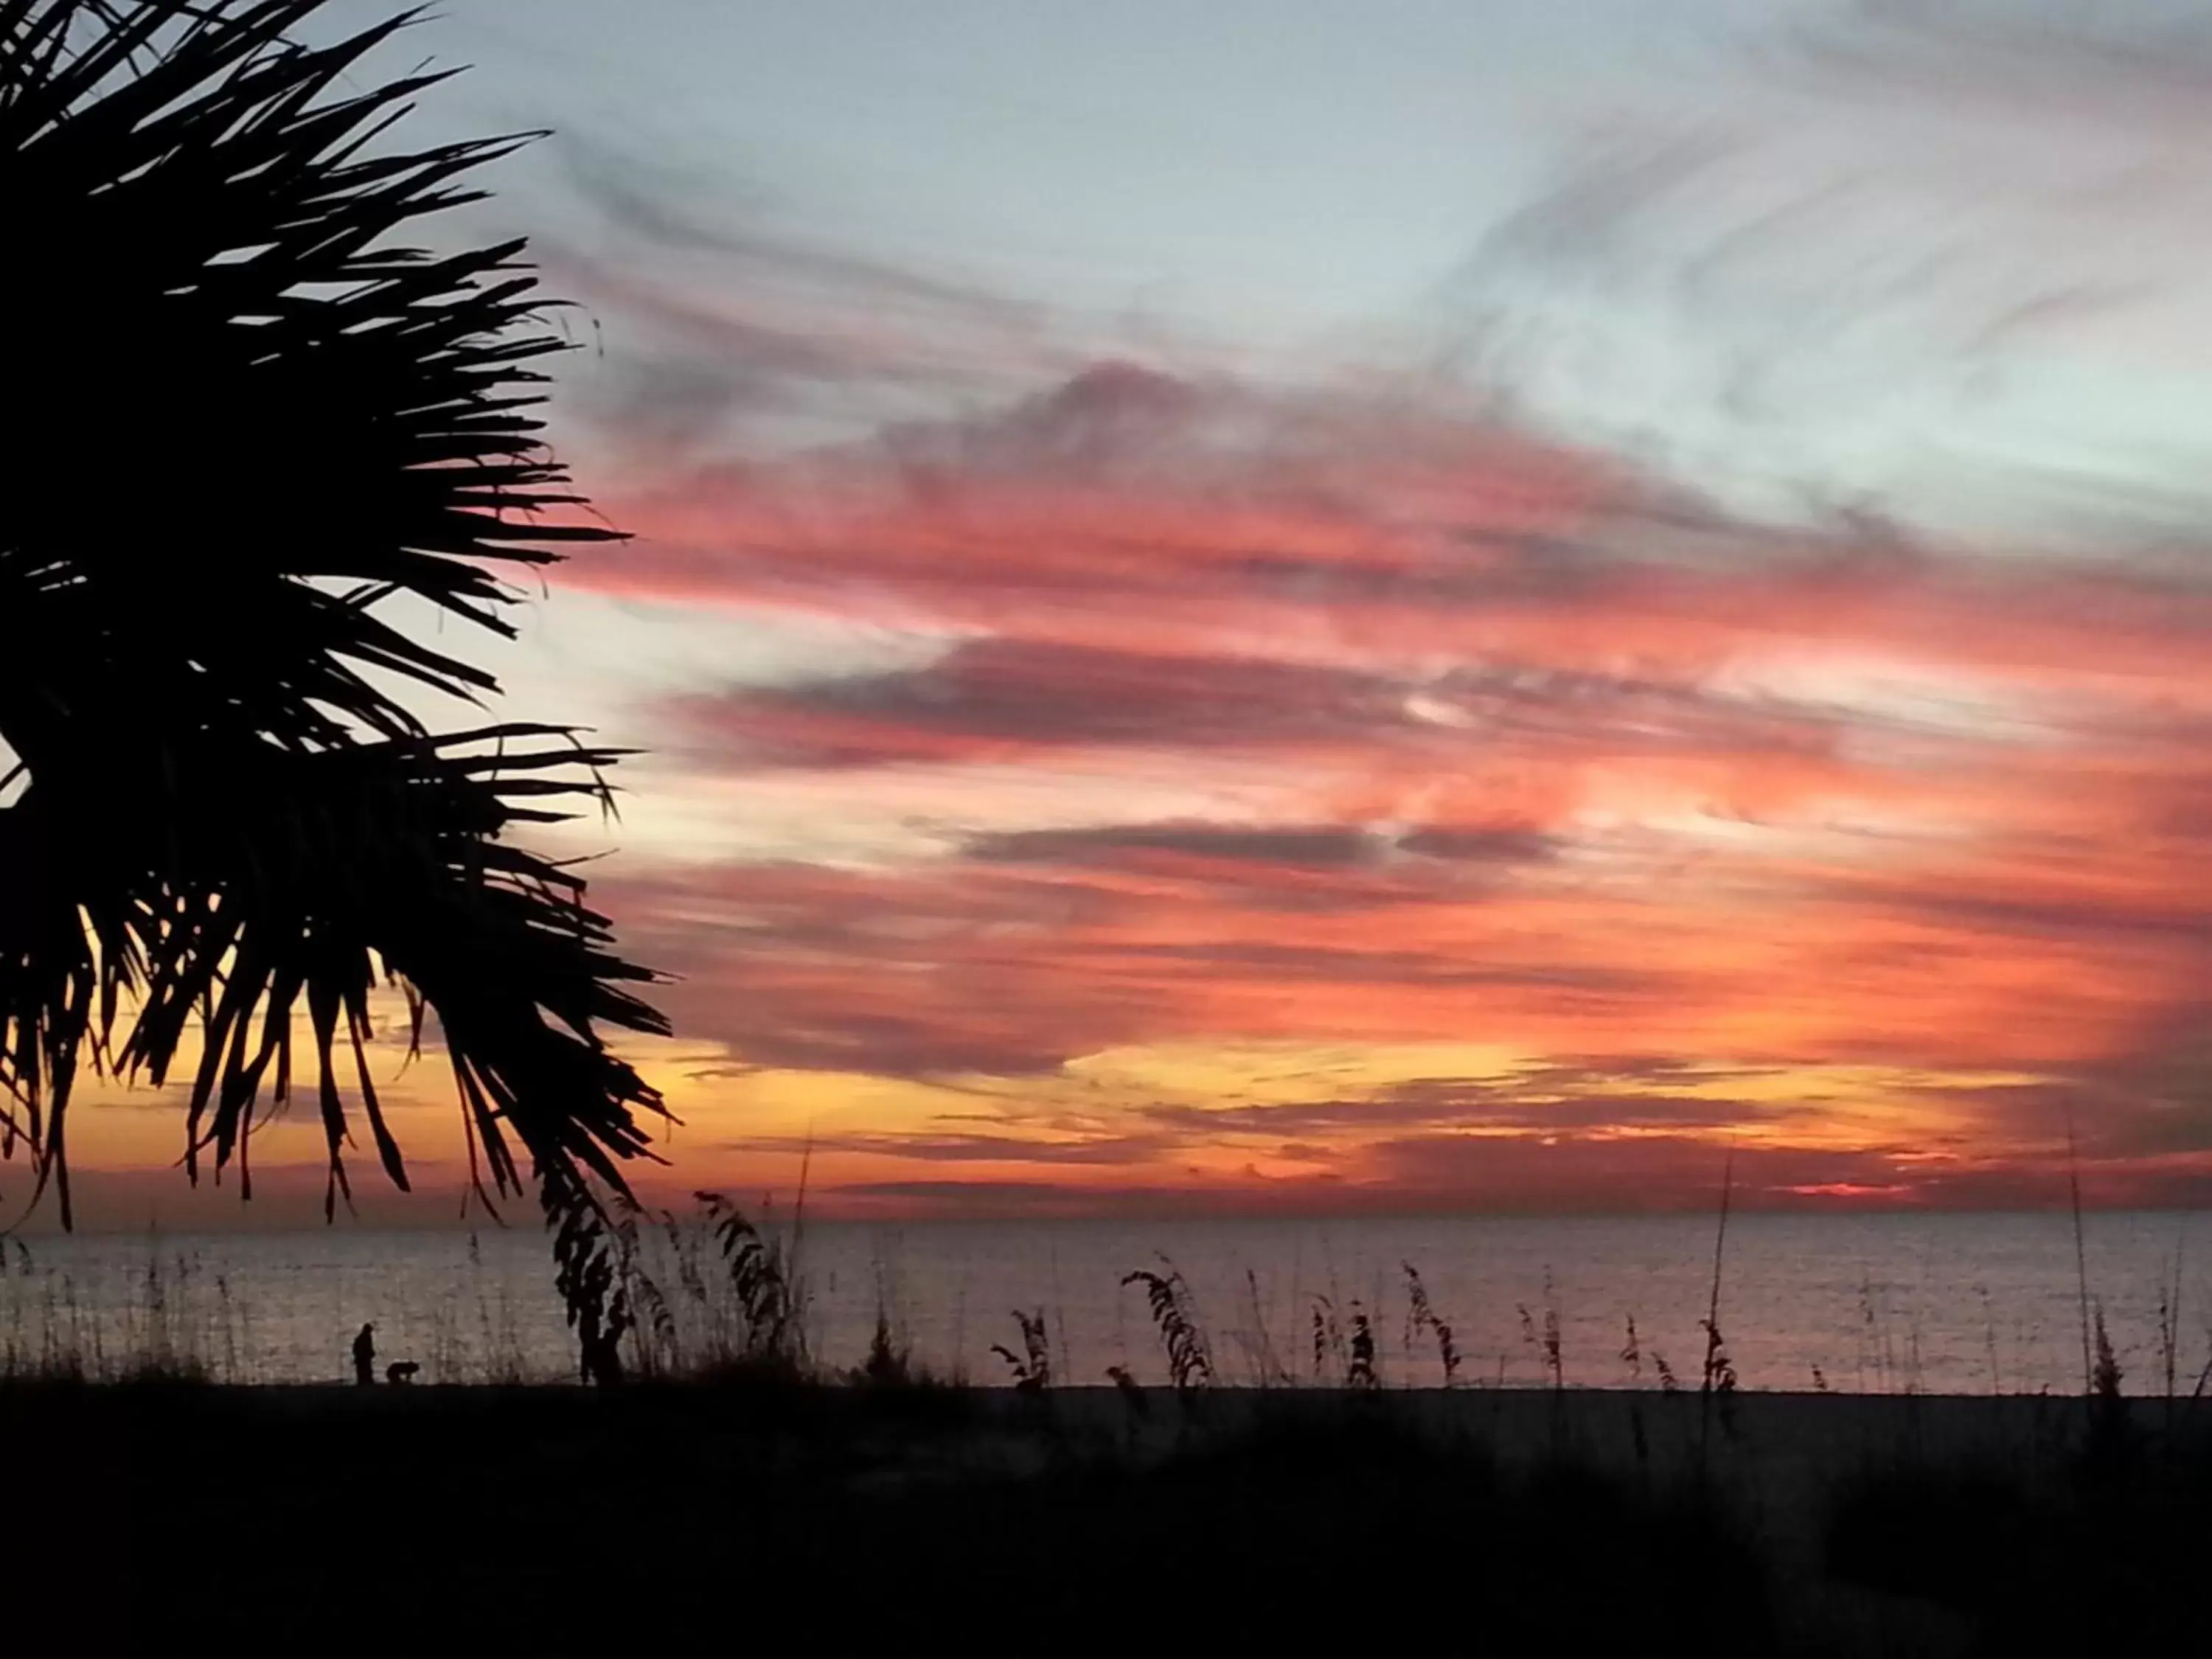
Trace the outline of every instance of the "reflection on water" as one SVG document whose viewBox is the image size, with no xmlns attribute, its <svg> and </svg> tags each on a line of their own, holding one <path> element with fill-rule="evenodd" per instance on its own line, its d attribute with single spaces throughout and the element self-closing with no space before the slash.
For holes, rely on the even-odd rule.
<svg viewBox="0 0 2212 1659">
<path fill-rule="evenodd" d="M 1111 1364 L 1157 1382 L 1166 1371 L 1139 1286 L 1123 1286 L 1124 1274 L 1170 1259 L 1186 1276 L 1222 1382 L 1313 1379 L 1316 1310 L 1342 1334 L 1365 1315 L 1386 1384 L 1442 1382 L 1433 1324 L 1414 1328 L 1408 1262 L 1459 1352 L 1462 1386 L 1533 1385 L 1550 1381 L 1546 1333 L 1556 1321 L 1559 1372 L 1567 1386 L 1660 1386 L 1661 1365 L 1694 1388 L 1703 1363 L 1715 1232 L 1710 1217 L 1276 1221 L 977 1223 L 872 1226 L 809 1224 L 799 1247 L 811 1352 L 830 1366 L 860 1363 L 881 1308 L 922 1364 L 987 1383 L 1009 1380 L 993 1344 L 1024 1349 L 1013 1310 L 1042 1311 L 1058 1378 L 1100 1382 Z M 349 1340 L 363 1322 L 375 1324 L 380 1359 L 416 1360 L 424 1382 L 570 1377 L 574 1364 L 543 1237 L 523 1229 L 477 1235 L 331 1231 L 287 1234 L 48 1238 L 8 1243 L 0 1291 L 0 1368 L 70 1358 L 99 1373 L 164 1355 L 199 1364 L 223 1380 L 337 1381 L 350 1376 Z M 1743 1388 L 1923 1392 L 2077 1392 L 2082 1385 L 2081 1331 L 2071 1228 L 2062 1215 L 1736 1217 L 1729 1228 L 1718 1322 Z M 2192 1389 L 2212 1350 L 2212 1247 L 2182 1214 L 2108 1213 L 2087 1218 L 2089 1293 L 2103 1309 L 2128 1393 L 2164 1389 L 2165 1327 L 2175 1328 L 2178 1388 Z M 1323 1376 L 1336 1374 L 1342 1350 L 1323 1338 Z M 2179 1316 L 2160 1312 L 2174 1278 L 2179 1253 Z"/>
</svg>

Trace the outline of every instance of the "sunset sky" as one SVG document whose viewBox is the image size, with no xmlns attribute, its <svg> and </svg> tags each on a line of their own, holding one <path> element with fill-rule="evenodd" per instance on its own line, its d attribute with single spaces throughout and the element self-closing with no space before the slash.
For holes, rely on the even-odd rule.
<svg viewBox="0 0 2212 1659">
<path fill-rule="evenodd" d="M 2040 1206 L 2063 1200 L 2069 1115 L 2096 1203 L 2212 1200 L 2212 30 L 2185 4 L 1366 0 L 708 3 L 708 0 L 449 0 L 386 59 L 473 64 L 410 123 L 414 139 L 554 126 L 447 234 L 527 231 L 579 348 L 558 370 L 557 447 L 630 544 L 565 566 L 530 607 L 520 647 L 447 636 L 504 677 L 516 715 L 578 720 L 652 752 L 623 766 L 623 819 L 568 835 L 632 955 L 666 970 L 678 1042 L 637 1054 L 680 1116 L 656 1190 L 791 1188 L 810 1146 L 809 1205 L 836 1215 L 1669 1208 L 1711 1205 L 1730 1146 L 1740 1203 Z M 258 1217 L 184 1191 L 176 1102 L 100 1083 L 71 1130 L 87 1216 L 296 1221 L 319 1212 L 322 1170 L 312 1111 L 257 1143 Z M 438 1066 L 400 1075 L 396 1121 L 440 1218 L 453 1209 L 459 1120 Z"/>
</svg>

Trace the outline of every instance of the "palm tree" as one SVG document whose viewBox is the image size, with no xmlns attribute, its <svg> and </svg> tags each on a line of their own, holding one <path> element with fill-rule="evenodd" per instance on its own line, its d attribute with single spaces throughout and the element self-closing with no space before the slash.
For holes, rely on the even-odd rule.
<svg viewBox="0 0 2212 1659">
<path fill-rule="evenodd" d="M 3 386 L 15 428 L 0 469 L 0 1152 L 26 1154 L 69 1222 L 68 1115 L 72 1081 L 87 1066 L 161 1084 L 198 1039 L 184 1102 L 187 1171 L 235 1170 L 249 1195 L 252 1130 L 292 1090 L 295 1016 L 305 1014 L 329 1159 L 326 1215 L 350 1194 L 343 1156 L 357 1112 L 392 1182 L 408 1182 L 366 1065 L 373 989 L 388 980 L 442 1036 L 467 1127 L 473 1185 L 489 1200 L 533 1182 L 555 1237 L 559 1284 L 589 1352 L 623 1317 L 610 1273 L 609 1215 L 660 1099 L 599 1034 L 665 1030 L 572 870 L 513 844 L 507 833 L 607 796 L 600 769 L 617 757 L 559 727 L 505 722 L 433 732 L 401 701 L 439 694 L 479 706 L 496 682 L 421 636 L 441 617 L 507 636 L 515 592 L 492 573 L 608 540 L 541 442 L 542 360 L 562 343 L 545 332 L 520 241 L 438 256 L 394 241 L 418 221 L 479 197 L 465 178 L 520 137 L 396 152 L 382 136 L 437 74 L 357 88 L 351 73 L 413 14 L 319 47 L 296 39 L 319 0 L 0 0 L 0 312 L 9 329 Z"/>
</svg>

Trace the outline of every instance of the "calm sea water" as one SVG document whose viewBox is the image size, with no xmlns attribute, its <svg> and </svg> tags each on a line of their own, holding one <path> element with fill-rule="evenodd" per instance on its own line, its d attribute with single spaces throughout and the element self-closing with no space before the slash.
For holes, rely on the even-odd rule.
<svg viewBox="0 0 2212 1659">
<path fill-rule="evenodd" d="M 1008 1380 L 993 1345 L 1023 1347 L 1012 1310 L 1042 1311 L 1060 1380 L 1097 1382 L 1111 1364 L 1160 1381 L 1165 1368 L 1140 1290 L 1121 1282 L 1132 1268 L 1182 1269 L 1224 1383 L 1313 1376 L 1313 1314 L 1323 1306 L 1346 1333 L 1355 1311 L 1369 1316 L 1385 1382 L 1434 1384 L 1443 1378 L 1432 1332 L 1409 1332 L 1409 1262 L 1460 1350 L 1462 1385 L 1547 1382 L 1546 1320 L 1556 1318 L 1560 1368 L 1567 1386 L 1660 1386 L 1659 1358 L 1692 1387 L 1704 1360 L 1716 1230 L 1711 1217 L 1634 1218 L 809 1225 L 800 1248 L 811 1351 L 826 1364 L 850 1366 L 864 1356 L 880 1307 L 921 1363 L 981 1382 Z M 541 1234 L 522 1229 L 478 1235 L 349 1231 L 159 1237 L 104 1236 L 9 1242 L 0 1290 L 0 1366 L 67 1352 L 102 1370 L 166 1347 L 240 1382 L 319 1381 L 346 1376 L 349 1338 L 364 1321 L 376 1323 L 380 1359 L 415 1359 L 425 1382 L 571 1376 L 574 1364 Z M 1718 1322 L 1743 1387 L 1878 1391 L 2077 1392 L 2083 1368 L 2073 1232 L 2065 1215 L 1736 1217 L 1728 1229 Z M 2179 1261 L 2178 1386 L 2192 1387 L 2212 1346 L 2212 1229 L 2181 1213 L 2101 1213 L 2087 1218 L 2087 1273 L 2131 1394 L 2164 1389 L 2160 1301 Z M 1639 1337 L 1640 1373 L 1622 1357 L 1631 1317 Z"/>
</svg>

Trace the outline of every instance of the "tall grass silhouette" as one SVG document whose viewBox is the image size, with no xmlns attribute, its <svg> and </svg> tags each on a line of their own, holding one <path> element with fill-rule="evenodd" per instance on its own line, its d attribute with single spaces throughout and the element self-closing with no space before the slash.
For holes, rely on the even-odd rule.
<svg viewBox="0 0 2212 1659">
<path fill-rule="evenodd" d="M 994 1344 L 990 1352 L 1005 1361 L 1016 1390 L 1034 1393 L 1042 1391 L 1051 1385 L 1054 1373 L 1047 1336 L 1045 1314 L 1041 1309 L 1033 1313 L 1017 1309 L 1010 1315 L 1017 1323 L 1023 1350 L 1019 1354 L 1003 1344 Z"/>
<path fill-rule="evenodd" d="M 1141 1286 L 1166 1359 L 1170 1381 L 1179 1396 L 1188 1399 L 1213 1384 L 1214 1370 L 1209 1345 L 1187 1281 L 1173 1263 L 1162 1257 L 1163 1273 L 1139 1268 L 1124 1275 L 1122 1285 Z"/>
<path fill-rule="evenodd" d="M 1079 1300 L 1022 1302 L 1019 1275 L 1004 1283 L 1020 1311 L 979 1344 L 985 1385 L 1047 1374 L 1054 1389 L 1095 1386 L 1100 1370 L 1070 1360 L 1091 1342 L 1111 1344 L 1115 1307 L 1144 1319 L 1157 1359 L 1120 1358 L 1139 1375 L 1172 1383 L 1168 1352 L 1203 1355 L 1211 1387 L 1426 1388 L 1649 1389 L 1698 1393 L 1720 1426 L 1735 1394 L 1755 1386 L 1858 1394 L 1926 1391 L 1904 1352 L 1881 1364 L 1880 1303 L 1862 1288 L 1856 1328 L 1875 1310 L 1876 1362 L 1851 1370 L 1854 1318 L 1839 1307 L 1831 1353 L 1801 1344 L 1778 1354 L 1751 1313 L 1712 1323 L 1711 1285 L 1700 1287 L 1701 1317 L 1653 1322 L 1645 1312 L 1573 1316 L 1547 1273 L 1545 1293 L 1517 1306 L 1519 1361 L 1476 1372 L 1422 1265 L 1400 1258 L 1395 1277 L 1374 1276 L 1384 1294 L 1338 1304 L 1324 1295 L 1297 1291 L 1304 1353 L 1285 1366 L 1290 1332 L 1271 1329 L 1263 1279 L 1248 1267 L 1194 1279 L 1167 1260 L 1131 1279 L 1099 1263 L 1063 1287 Z M 365 1316 L 377 1321 L 379 1358 L 421 1361 L 423 1383 L 562 1381 L 559 1305 L 532 1283 L 527 1237 L 454 1235 L 395 1245 L 404 1275 L 329 1310 L 326 1331 L 301 1325 L 311 1307 L 292 1297 L 269 1304 L 262 1245 L 122 1239 L 87 1250 L 76 1241 L 10 1239 L 0 1245 L 0 1369 L 27 1376 L 43 1367 L 95 1378 L 186 1361 L 217 1381 L 325 1380 L 345 1371 L 343 1345 Z M 857 1272 L 849 1239 L 810 1267 L 805 1235 L 787 1206 L 741 1206 L 726 1194 L 700 1194 L 688 1207 L 627 1212 L 615 1228 L 617 1269 L 608 1303 L 629 1316 L 619 1337 L 624 1375 L 659 1382 L 721 1376 L 823 1382 L 872 1371 L 882 1380 L 954 1377 L 960 1360 L 940 1289 L 918 1328 L 880 1254 Z M 2164 1397 L 2175 1423 L 2212 1385 L 2212 1334 L 2189 1332 L 2169 1250 L 2131 1297 L 2092 1304 L 2092 1394 Z M 2036 1358 L 1973 1364 L 2003 1305 L 1977 1288 L 1951 1306 L 1941 1349 L 1944 1392 L 2006 1393 L 2038 1376 Z M 1233 1355 L 1199 1310 L 1207 1285 L 1242 1287 Z M 1182 1320 L 1164 1329 L 1155 1316 L 1157 1279 Z M 2118 1386 L 2100 1384 L 2099 1313 Z M 1692 1332 L 1698 1347 L 1678 1372 L 1674 1354 Z M 2069 1395 L 2062 1358 L 2045 1390 Z M 285 1283 L 340 1282 L 276 1268 Z M 356 1285 L 378 1281 L 374 1267 L 351 1267 Z"/>
<path fill-rule="evenodd" d="M 1446 1388 L 1456 1386 L 1461 1359 L 1452 1327 L 1437 1315 L 1417 1267 L 1410 1261 L 1401 1261 L 1407 1281 L 1408 1305 L 1405 1346 L 1410 1352 L 1419 1336 L 1425 1332 L 1432 1334 Z"/>
</svg>

